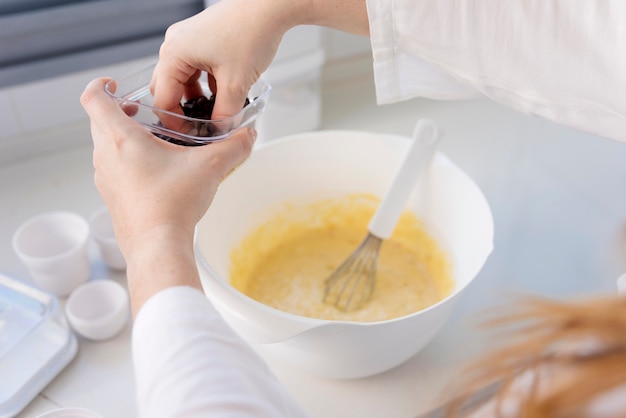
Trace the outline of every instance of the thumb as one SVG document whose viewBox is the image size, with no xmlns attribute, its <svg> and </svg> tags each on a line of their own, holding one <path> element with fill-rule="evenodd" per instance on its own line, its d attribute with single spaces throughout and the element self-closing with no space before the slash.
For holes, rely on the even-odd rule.
<svg viewBox="0 0 626 418">
<path fill-rule="evenodd" d="M 91 81 L 86 87 L 81 95 L 80 100 L 82 106 L 92 121 L 97 123 L 104 120 L 108 124 L 114 124 L 125 125 L 130 120 L 127 115 L 113 99 L 106 93 L 105 88 L 106 84 L 112 80 L 109 78 L 98 78 Z M 115 90 L 115 84 L 111 83 L 111 88 Z"/>
</svg>

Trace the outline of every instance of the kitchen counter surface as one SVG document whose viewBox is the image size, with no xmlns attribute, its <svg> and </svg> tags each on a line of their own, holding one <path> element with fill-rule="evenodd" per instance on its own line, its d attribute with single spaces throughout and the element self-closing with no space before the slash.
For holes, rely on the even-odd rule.
<svg viewBox="0 0 626 418">
<path fill-rule="evenodd" d="M 329 380 L 307 375 L 270 360 L 270 366 L 314 418 L 412 418 L 439 406 L 442 395 L 462 366 L 489 343 L 473 326 L 483 308 L 507 301 L 505 294 L 521 291 L 559 297 L 614 291 L 616 278 L 626 270 L 626 194 L 623 190 L 626 178 L 626 145 L 573 131 L 535 117 L 520 114 L 484 99 L 453 102 L 418 100 L 380 107 L 376 106 L 372 77 L 364 74 L 347 82 L 327 82 L 323 91 L 322 129 L 345 129 L 409 135 L 417 117 L 429 117 L 439 124 L 445 135 L 441 150 L 474 178 L 485 194 L 492 208 L 495 222 L 495 250 L 476 280 L 461 299 L 444 329 L 426 348 L 406 363 L 381 375 L 357 380 Z M 40 212 L 56 209 L 72 210 L 87 217 L 103 204 L 93 184 L 89 130 L 86 121 L 68 131 L 85 139 L 80 145 L 0 167 L 0 272 L 29 282 L 29 276 L 11 249 L 11 236 L 20 223 Z M 94 410 L 107 418 L 131 418 L 136 416 L 133 373 L 130 352 L 130 324 L 121 334 L 106 342 L 93 342 L 80 338 L 78 354 L 69 365 L 18 417 L 29 418 L 60 406 L 78 406 Z M 91 248 L 93 279 L 108 277 L 125 285 L 124 274 L 111 272 L 105 268 L 95 248 Z"/>
</svg>

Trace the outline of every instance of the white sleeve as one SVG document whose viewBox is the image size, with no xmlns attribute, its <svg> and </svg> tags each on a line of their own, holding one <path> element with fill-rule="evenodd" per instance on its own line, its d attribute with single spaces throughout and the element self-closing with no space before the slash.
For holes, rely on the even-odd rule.
<svg viewBox="0 0 626 418">
<path fill-rule="evenodd" d="M 137 389 L 137 398 L 140 417 L 150 418 L 233 417 L 269 417 L 305 417 L 304 413 L 274 376 L 265 363 L 224 321 L 202 292 L 192 288 L 180 286 L 164 290 L 151 297 L 143 306 L 137 316 L 133 328 L 132 347 Z"/>
<path fill-rule="evenodd" d="M 421 1 L 413 0 L 367 0 L 378 102 L 384 104 L 419 96 L 437 98 L 437 88 L 449 97 L 462 96 L 472 88 L 498 102 L 523 112 L 537 115 L 586 132 L 626 142 L 626 29 L 626 3 L 622 0 L 521 0 L 513 2 L 458 0 Z M 447 81 L 428 88 L 428 77 Z"/>
</svg>

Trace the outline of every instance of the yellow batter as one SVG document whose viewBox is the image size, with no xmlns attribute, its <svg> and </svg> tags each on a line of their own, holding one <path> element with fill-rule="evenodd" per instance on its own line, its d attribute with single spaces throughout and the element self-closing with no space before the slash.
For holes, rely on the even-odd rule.
<svg viewBox="0 0 626 418">
<path fill-rule="evenodd" d="M 380 321 L 406 315 L 428 307 L 449 295 L 454 287 L 449 260 L 436 242 L 425 232 L 419 219 L 408 211 L 403 214 L 392 236 L 383 242 L 380 252 L 375 290 L 369 303 L 358 311 L 344 313 L 333 306 L 323 303 L 324 281 L 345 258 L 351 254 L 367 234 L 367 226 L 379 203 L 377 198 L 366 195 L 352 195 L 340 200 L 322 201 L 303 207 L 286 206 L 271 219 L 249 234 L 231 254 L 231 283 L 235 288 L 262 303 L 287 312 L 315 318 L 360 321 Z"/>
</svg>

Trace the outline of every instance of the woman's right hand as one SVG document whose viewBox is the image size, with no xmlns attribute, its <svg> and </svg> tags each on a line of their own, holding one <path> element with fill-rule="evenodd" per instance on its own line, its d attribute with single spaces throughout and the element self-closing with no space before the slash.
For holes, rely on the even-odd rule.
<svg viewBox="0 0 626 418">
<path fill-rule="evenodd" d="M 180 103 L 184 100 L 202 95 L 199 80 L 202 71 L 208 72 L 208 83 L 216 97 L 212 119 L 220 119 L 234 115 L 241 110 L 250 89 L 272 62 L 284 34 L 293 27 L 304 24 L 325 26 L 364 36 L 370 34 L 365 0 L 222 0 L 198 14 L 173 25 L 167 30 L 151 85 L 156 107 L 181 113 Z"/>
<path fill-rule="evenodd" d="M 181 113 L 179 105 L 184 97 L 190 98 L 202 95 L 199 82 L 201 71 L 207 71 L 209 85 L 217 98 L 211 119 L 220 119 L 234 115 L 242 108 L 250 88 L 267 68 L 274 57 L 283 35 L 295 22 L 289 17 L 294 4 L 304 2 L 289 0 L 224 0 L 189 18 L 174 24 L 167 30 L 151 85 L 156 107 Z"/>
</svg>

